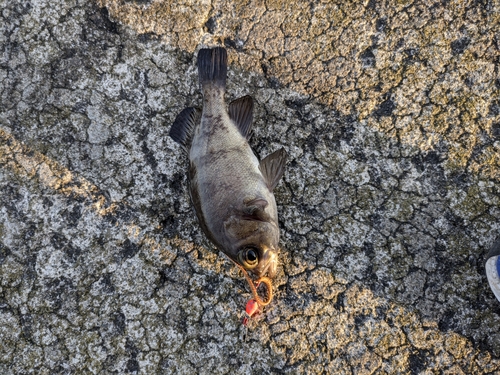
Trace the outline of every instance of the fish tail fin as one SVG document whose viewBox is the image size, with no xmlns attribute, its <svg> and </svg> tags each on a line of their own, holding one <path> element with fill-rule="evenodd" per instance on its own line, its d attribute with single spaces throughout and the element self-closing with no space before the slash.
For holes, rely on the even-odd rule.
<svg viewBox="0 0 500 375">
<path fill-rule="evenodd" d="M 201 49 L 198 53 L 198 57 L 197 62 L 200 82 L 203 88 L 207 85 L 215 85 L 224 89 L 226 85 L 227 67 L 227 53 L 225 48 L 221 47 L 217 47 L 212 49 Z"/>
</svg>

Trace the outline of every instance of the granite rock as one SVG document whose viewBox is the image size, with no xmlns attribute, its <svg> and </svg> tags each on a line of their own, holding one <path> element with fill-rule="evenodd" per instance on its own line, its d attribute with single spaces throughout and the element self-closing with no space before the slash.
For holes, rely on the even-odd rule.
<svg viewBox="0 0 500 375">
<path fill-rule="evenodd" d="M 113 373 L 152 374 L 346 373 L 474 374 L 500 373 L 500 305 L 490 290 L 484 272 L 484 256 L 500 232 L 500 41 L 500 5 L 494 1 L 394 1 L 374 2 L 254 0 L 232 2 L 135 0 L 1 1 L 0 76 L 0 374 Z M 282 234 L 279 272 L 275 282 L 275 299 L 256 320 L 251 322 L 245 339 L 240 315 L 250 294 L 243 277 L 202 235 L 189 201 L 186 183 L 186 158 L 167 134 L 175 117 L 184 107 L 201 104 L 195 61 L 199 47 L 225 45 L 229 56 L 227 101 L 249 94 L 255 98 L 254 133 L 250 144 L 261 157 L 283 146 L 291 156 L 288 168 L 276 191 Z"/>
</svg>

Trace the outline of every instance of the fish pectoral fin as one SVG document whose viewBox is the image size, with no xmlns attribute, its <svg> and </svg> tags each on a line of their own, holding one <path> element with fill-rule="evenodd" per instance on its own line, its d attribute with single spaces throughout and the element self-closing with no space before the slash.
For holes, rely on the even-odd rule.
<svg viewBox="0 0 500 375">
<path fill-rule="evenodd" d="M 267 221 L 269 220 L 269 216 L 264 209 L 268 206 L 268 201 L 260 197 L 258 197 L 253 199 L 244 201 L 244 206 L 242 214 L 242 218 L 246 220 Z"/>
<path fill-rule="evenodd" d="M 170 130 L 169 134 L 172 139 L 176 142 L 180 144 L 187 153 L 190 147 L 196 125 L 200 122 L 201 115 L 201 111 L 196 108 L 189 107 L 186 108 L 178 114 Z"/>
<path fill-rule="evenodd" d="M 269 202 L 265 199 L 261 197 L 257 197 L 255 198 L 248 198 L 244 200 L 244 203 L 245 207 L 259 207 L 263 209 L 264 209 L 267 207 L 268 203 Z"/>
<path fill-rule="evenodd" d="M 268 187 L 271 192 L 275 188 L 283 174 L 288 155 L 284 148 L 282 148 L 274 152 L 263 159 L 260 163 L 259 167 L 267 183 Z"/>
<path fill-rule="evenodd" d="M 251 96 L 244 96 L 233 101 L 229 104 L 229 108 L 228 112 L 230 117 L 236 124 L 242 136 L 249 140 L 251 136 L 252 123 L 253 119 L 253 100 Z"/>
</svg>

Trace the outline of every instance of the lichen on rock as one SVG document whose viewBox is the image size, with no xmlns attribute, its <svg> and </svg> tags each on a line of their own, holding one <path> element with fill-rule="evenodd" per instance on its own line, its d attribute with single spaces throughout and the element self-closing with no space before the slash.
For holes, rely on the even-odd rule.
<svg viewBox="0 0 500 375">
<path fill-rule="evenodd" d="M 494 373 L 500 371 L 498 303 L 488 286 L 483 267 L 484 257 L 499 232 L 500 78 L 497 68 L 500 7 L 496 3 L 417 1 L 330 2 L 250 0 L 231 2 L 135 0 L 43 1 L 3 3 L 1 15 L 0 100 L 0 364 L 0 374 L 47 373 L 173 373 L 184 374 L 311 373 Z M 170 124 L 184 107 L 202 105 L 195 63 L 199 46 L 225 45 L 229 56 L 227 101 L 249 94 L 255 99 L 254 130 L 251 145 L 260 157 L 284 146 L 291 157 L 283 179 L 276 189 L 282 239 L 274 302 L 250 325 L 245 342 L 239 317 L 250 294 L 240 273 L 204 238 L 192 211 L 186 185 L 186 159 L 168 135 Z"/>
</svg>

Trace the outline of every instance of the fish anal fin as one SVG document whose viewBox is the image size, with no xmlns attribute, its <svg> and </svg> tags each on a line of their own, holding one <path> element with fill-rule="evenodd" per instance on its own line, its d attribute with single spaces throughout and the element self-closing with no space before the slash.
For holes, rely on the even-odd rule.
<svg viewBox="0 0 500 375">
<path fill-rule="evenodd" d="M 287 154 L 286 149 L 282 148 L 274 152 L 266 157 L 260 161 L 259 167 L 267 183 L 268 187 L 271 192 L 275 188 L 283 174 L 287 159 Z"/>
<path fill-rule="evenodd" d="M 242 97 L 235 100 L 230 103 L 228 112 L 230 117 L 236 124 L 240 132 L 247 140 L 250 138 L 253 118 L 253 101 L 252 97 L 247 95 L 247 96 Z"/>
<path fill-rule="evenodd" d="M 186 108 L 178 114 L 170 130 L 169 134 L 172 139 L 181 145 L 186 152 L 189 152 L 189 150 L 196 125 L 199 123 L 201 116 L 201 111 L 196 108 L 190 107 Z"/>
</svg>

